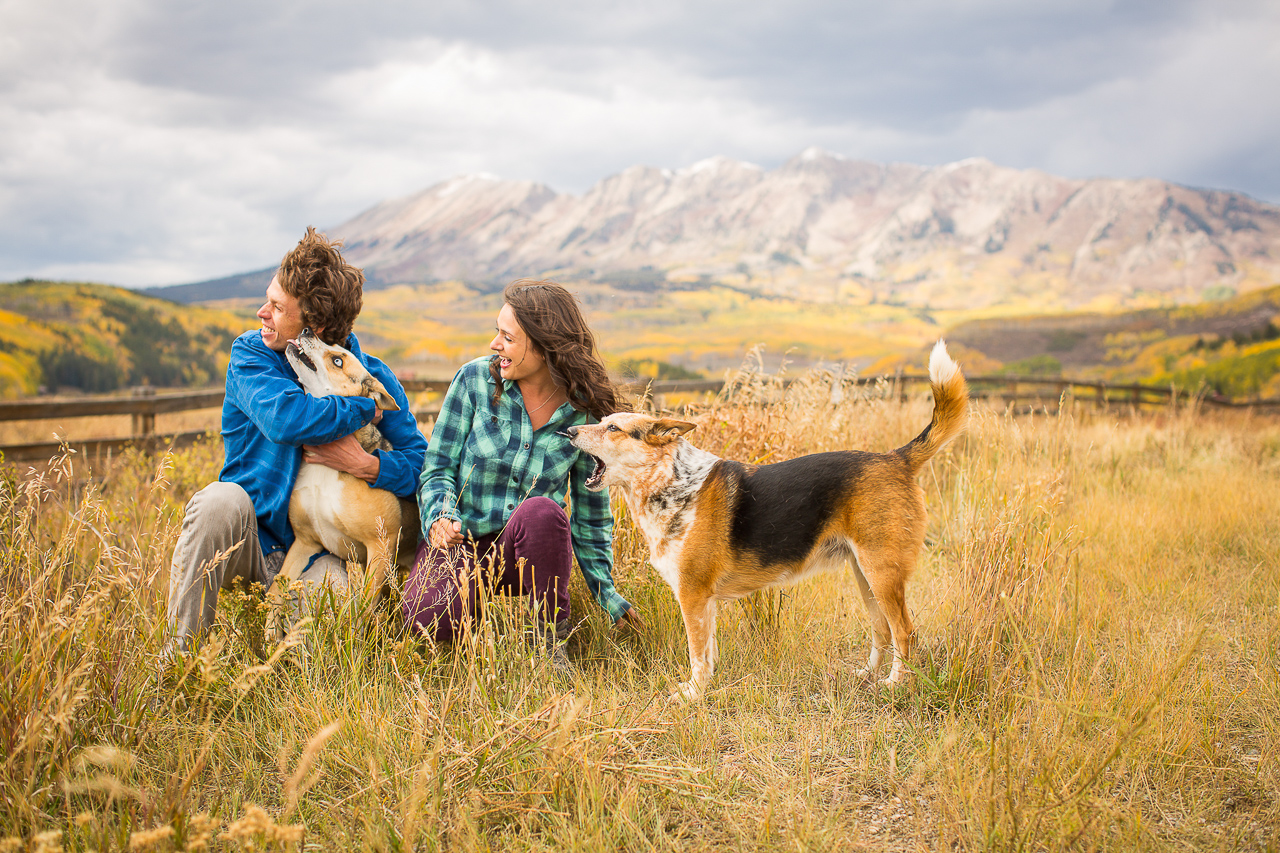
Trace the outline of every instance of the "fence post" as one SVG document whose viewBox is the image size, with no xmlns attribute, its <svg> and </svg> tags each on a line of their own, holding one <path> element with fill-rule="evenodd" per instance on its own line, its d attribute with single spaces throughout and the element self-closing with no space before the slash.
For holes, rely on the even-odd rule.
<svg viewBox="0 0 1280 853">
<path fill-rule="evenodd" d="M 835 369 L 832 374 L 828 404 L 834 408 L 844 401 L 845 396 L 843 385 L 846 366 L 842 361 Z"/>
<path fill-rule="evenodd" d="M 132 423 L 132 432 L 135 437 L 151 437 L 155 432 L 155 412 L 134 412 L 131 419 Z M 134 387 L 131 394 L 135 398 L 146 398 L 155 396 L 155 388 L 148 386 Z"/>
</svg>

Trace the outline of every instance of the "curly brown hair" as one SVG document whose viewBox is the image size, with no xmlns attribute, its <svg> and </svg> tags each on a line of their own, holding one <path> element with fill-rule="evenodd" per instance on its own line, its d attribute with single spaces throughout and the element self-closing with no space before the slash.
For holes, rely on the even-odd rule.
<svg viewBox="0 0 1280 853">
<path fill-rule="evenodd" d="M 346 341 L 361 310 L 364 276 L 361 270 L 347 262 L 340 253 L 341 241 L 332 241 L 309 225 L 304 238 L 282 258 L 278 273 L 281 288 L 298 300 L 304 324 L 329 345 L 341 345 Z"/>
<path fill-rule="evenodd" d="M 520 326 L 531 343 L 545 359 L 555 383 L 566 391 L 570 403 L 575 410 L 588 413 L 599 421 L 611 413 L 630 409 L 609 378 L 605 366 L 596 349 L 595 339 L 583 316 L 576 300 L 563 286 L 555 282 L 523 279 L 508 284 L 503 293 L 504 302 L 511 307 Z M 503 386 L 496 356 L 490 361 L 489 372 L 495 383 L 493 403 L 496 408 L 501 398 Z"/>
</svg>

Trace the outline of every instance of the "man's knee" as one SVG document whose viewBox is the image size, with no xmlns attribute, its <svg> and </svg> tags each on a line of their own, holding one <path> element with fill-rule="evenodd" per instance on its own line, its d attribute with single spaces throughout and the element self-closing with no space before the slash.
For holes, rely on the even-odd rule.
<svg viewBox="0 0 1280 853">
<path fill-rule="evenodd" d="M 173 555 L 174 574 L 170 579 L 185 578 L 184 584 L 192 582 L 200 572 L 212 571 L 220 577 L 230 578 L 245 573 L 242 569 L 232 570 L 224 565 L 229 561 L 240 565 L 247 558 L 247 554 L 231 555 L 227 549 L 252 538 L 256 546 L 256 517 L 251 499 L 242 487 L 234 483 L 214 482 L 201 489 L 188 502 L 182 527 Z M 210 562 L 215 553 L 223 555 L 216 570 Z M 254 576 L 253 580 L 263 580 Z"/>
<path fill-rule="evenodd" d="M 300 578 L 303 583 L 330 587 L 337 592 L 346 592 L 349 585 L 349 580 L 345 562 L 332 554 L 323 554 L 314 561 L 303 573 Z"/>
<path fill-rule="evenodd" d="M 193 495 L 187 505 L 188 511 L 195 509 L 212 513 L 223 514 L 252 515 L 254 511 L 252 501 L 244 488 L 236 483 L 216 481 L 207 485 Z"/>
</svg>

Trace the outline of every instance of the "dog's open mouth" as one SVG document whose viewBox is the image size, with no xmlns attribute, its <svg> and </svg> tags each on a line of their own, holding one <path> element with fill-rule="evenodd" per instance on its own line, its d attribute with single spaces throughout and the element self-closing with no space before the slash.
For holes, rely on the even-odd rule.
<svg viewBox="0 0 1280 853">
<path fill-rule="evenodd" d="M 595 463 L 595 467 L 592 473 L 585 482 L 585 486 L 590 490 L 597 491 L 603 488 L 603 481 L 606 468 L 605 462 L 599 458 L 592 455 L 591 457 Z"/>
<path fill-rule="evenodd" d="M 314 362 L 297 344 L 295 340 L 290 340 L 287 345 L 288 351 L 310 370 L 314 372 L 317 368 Z"/>
</svg>

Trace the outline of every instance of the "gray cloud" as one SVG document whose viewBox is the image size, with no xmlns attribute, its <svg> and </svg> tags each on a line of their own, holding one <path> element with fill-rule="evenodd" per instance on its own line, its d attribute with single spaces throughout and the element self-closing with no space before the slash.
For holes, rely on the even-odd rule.
<svg viewBox="0 0 1280 853">
<path fill-rule="evenodd" d="M 813 143 L 852 157 L 936 164 L 979 154 L 1001 164 L 1073 175 L 1155 176 L 1280 200 L 1280 169 L 1271 142 L 1280 130 L 1279 16 L 1270 3 L 1175 0 L 1147 2 L 968 0 L 741 2 L 568 3 L 496 2 L 259 3 L 177 4 L 146 0 L 0 0 L 0 199 L 0 279 L 31 275 L 92 278 L 133 285 L 191 280 L 272 264 L 307 224 L 332 224 L 385 197 L 409 193 L 456 173 L 482 171 L 577 191 L 633 163 L 678 167 L 718 152 L 771 167 Z"/>
</svg>

